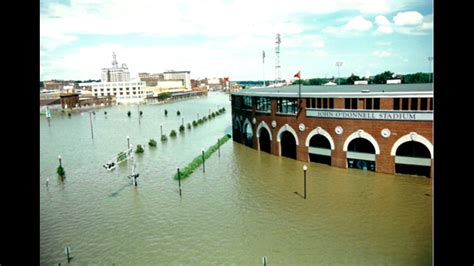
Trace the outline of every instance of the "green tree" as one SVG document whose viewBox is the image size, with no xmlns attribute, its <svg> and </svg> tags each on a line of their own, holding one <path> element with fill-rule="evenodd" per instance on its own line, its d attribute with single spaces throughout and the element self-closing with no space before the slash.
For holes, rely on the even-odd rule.
<svg viewBox="0 0 474 266">
<path fill-rule="evenodd" d="M 172 94 L 168 92 L 164 92 L 162 93 L 161 93 L 157 96 L 159 100 L 163 100 L 171 97 L 172 95 Z"/>
<path fill-rule="evenodd" d="M 350 77 L 347 78 L 347 84 L 354 84 L 355 82 L 356 81 L 361 80 L 359 76 L 355 75 L 352 73 Z"/>
<path fill-rule="evenodd" d="M 429 83 L 430 81 L 430 73 L 423 73 L 419 72 L 414 74 L 409 74 L 405 75 L 403 82 L 404 83 Z"/>
<path fill-rule="evenodd" d="M 386 71 L 384 72 L 376 75 L 372 78 L 370 83 L 381 84 L 386 84 L 386 81 L 393 78 L 394 73 L 390 71 Z"/>
</svg>

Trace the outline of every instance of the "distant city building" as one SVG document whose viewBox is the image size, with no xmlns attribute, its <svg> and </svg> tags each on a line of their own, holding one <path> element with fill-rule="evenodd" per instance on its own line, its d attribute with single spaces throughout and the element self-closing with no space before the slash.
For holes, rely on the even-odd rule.
<svg viewBox="0 0 474 266">
<path fill-rule="evenodd" d="M 125 82 L 99 82 L 85 83 L 81 83 L 80 86 L 91 86 L 93 95 L 97 97 L 102 96 L 112 96 L 116 97 L 117 103 L 127 103 L 125 104 L 143 102 L 146 95 L 145 91 L 146 84 L 138 79 L 133 80 Z"/>
<path fill-rule="evenodd" d="M 165 80 L 183 80 L 183 82 L 185 89 L 191 89 L 190 71 L 174 71 L 170 70 L 172 71 L 167 71 L 163 73 L 164 79 Z"/>
<path fill-rule="evenodd" d="M 44 81 L 44 89 L 53 90 L 61 90 L 65 87 L 63 86 L 74 86 L 74 81 L 72 80 L 51 80 L 47 81 Z"/>
<path fill-rule="evenodd" d="M 103 68 L 102 70 L 101 77 L 101 81 L 104 82 L 116 82 L 129 81 L 130 79 L 130 74 L 127 66 L 123 63 L 121 67 L 118 66 L 118 62 L 117 62 L 115 53 L 113 53 L 113 55 L 112 68 Z"/>
<path fill-rule="evenodd" d="M 102 68 L 102 77 L 101 82 L 88 82 L 79 84 L 82 90 L 90 90 L 93 96 L 100 98 L 115 98 L 117 103 L 122 104 L 140 103 L 143 102 L 146 95 L 145 88 L 147 84 L 138 78 L 131 80 L 127 66 L 122 63 L 122 67 L 118 67 L 115 52 L 113 54 L 112 68 Z M 146 73 L 141 73 L 141 75 L 148 74 Z"/>
</svg>

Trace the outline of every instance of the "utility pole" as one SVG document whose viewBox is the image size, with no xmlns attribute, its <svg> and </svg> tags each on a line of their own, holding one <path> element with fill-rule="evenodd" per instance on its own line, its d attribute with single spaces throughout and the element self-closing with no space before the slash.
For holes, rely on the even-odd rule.
<svg viewBox="0 0 474 266">
<path fill-rule="evenodd" d="M 430 56 L 427 58 L 429 62 L 429 83 L 431 83 L 431 79 L 432 73 L 433 72 L 432 69 L 432 62 L 434 58 L 433 56 Z"/>
<path fill-rule="evenodd" d="M 278 32 L 276 36 L 275 56 L 275 83 L 279 83 L 281 80 L 281 75 L 280 56 L 280 50 L 281 36 Z"/>
<path fill-rule="evenodd" d="M 337 83 L 339 86 L 340 72 L 340 67 L 341 67 L 343 63 L 342 61 L 338 61 L 337 60 L 336 65 L 338 68 L 338 74 Z"/>
</svg>

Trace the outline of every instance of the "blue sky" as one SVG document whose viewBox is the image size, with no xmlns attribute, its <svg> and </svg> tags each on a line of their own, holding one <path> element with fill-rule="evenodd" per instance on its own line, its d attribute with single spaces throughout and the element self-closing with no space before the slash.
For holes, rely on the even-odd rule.
<svg viewBox="0 0 474 266">
<path fill-rule="evenodd" d="M 133 78 L 140 72 L 158 73 L 169 70 L 190 70 L 192 79 L 230 76 L 230 80 L 258 80 L 275 78 L 275 35 L 281 33 L 280 55 L 281 79 L 289 79 L 301 69 L 302 78 L 339 76 L 336 61 L 342 61 L 340 76 L 348 76 L 352 73 L 361 76 L 374 75 L 387 70 L 400 74 L 430 71 L 430 63 L 427 58 L 433 55 L 433 1 L 393 0 L 320 0 L 264 1 L 254 0 L 156 1 L 143 0 L 125 1 L 110 0 L 52 1 L 40 1 L 40 80 L 57 79 L 100 79 L 101 68 L 111 67 L 112 52 L 116 53 L 119 64 L 126 63 Z M 262 50 L 266 53 L 265 64 L 262 64 Z"/>
</svg>

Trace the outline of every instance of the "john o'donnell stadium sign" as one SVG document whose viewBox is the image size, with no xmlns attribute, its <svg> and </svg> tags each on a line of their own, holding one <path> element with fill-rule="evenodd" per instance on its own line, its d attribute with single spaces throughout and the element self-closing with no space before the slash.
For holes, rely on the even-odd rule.
<svg viewBox="0 0 474 266">
<path fill-rule="evenodd" d="M 306 109 L 306 116 L 309 117 L 327 118 L 336 119 L 350 119 L 373 120 L 391 120 L 414 121 L 433 121 L 433 111 L 420 111 L 416 112 L 406 111 L 365 111 L 351 110 L 336 110 Z"/>
</svg>

